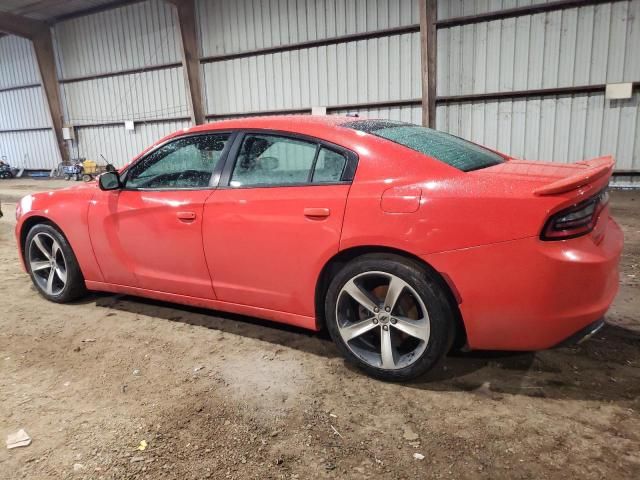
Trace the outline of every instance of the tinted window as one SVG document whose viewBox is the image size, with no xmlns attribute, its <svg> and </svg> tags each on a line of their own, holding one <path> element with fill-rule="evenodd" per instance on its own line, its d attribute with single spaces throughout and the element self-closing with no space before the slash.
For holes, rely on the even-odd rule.
<svg viewBox="0 0 640 480">
<path fill-rule="evenodd" d="M 291 138 L 269 135 L 261 135 L 249 134 L 244 139 L 231 176 L 230 185 L 235 187 L 246 186 L 271 185 L 302 184 L 308 182 L 316 154 L 317 144 Z"/>
<path fill-rule="evenodd" d="M 125 186 L 129 188 L 205 188 L 209 186 L 209 182 L 214 169 L 220 159 L 230 136 L 229 134 L 194 136 L 178 139 L 158 149 L 131 167 L 126 175 Z"/>
<path fill-rule="evenodd" d="M 342 124 L 342 126 L 355 129 L 381 137 L 437 159 L 463 171 L 472 171 L 505 162 L 503 157 L 487 149 L 455 136 L 435 130 L 411 124 L 399 122 L 374 120 L 368 121 L 364 120 Z"/>
<path fill-rule="evenodd" d="M 322 148 L 319 153 L 316 163 L 312 180 L 313 183 L 333 182 L 337 182 L 341 180 L 343 171 L 347 161 L 344 155 L 328 149 Z"/>
</svg>

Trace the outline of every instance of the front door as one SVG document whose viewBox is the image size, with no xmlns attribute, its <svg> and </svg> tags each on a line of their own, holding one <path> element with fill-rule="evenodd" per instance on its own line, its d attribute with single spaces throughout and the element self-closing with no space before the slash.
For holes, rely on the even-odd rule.
<svg viewBox="0 0 640 480">
<path fill-rule="evenodd" d="M 237 140 L 235 159 L 228 161 L 219 187 L 205 203 L 203 231 L 204 247 L 218 300 L 314 317 L 314 296 L 316 281 L 325 262 L 338 252 L 344 211 L 356 155 L 334 146 L 327 146 L 318 141 L 289 137 L 278 134 L 248 133 Z"/>
<path fill-rule="evenodd" d="M 200 298 L 215 298 L 203 250 L 202 233 L 204 204 L 213 192 L 211 179 L 214 171 L 221 161 L 230 137 L 227 133 L 182 137 L 158 148 L 130 167 L 123 175 L 123 190 L 99 191 L 89 211 L 89 228 L 93 247 L 106 282 L 121 285 Z"/>
</svg>

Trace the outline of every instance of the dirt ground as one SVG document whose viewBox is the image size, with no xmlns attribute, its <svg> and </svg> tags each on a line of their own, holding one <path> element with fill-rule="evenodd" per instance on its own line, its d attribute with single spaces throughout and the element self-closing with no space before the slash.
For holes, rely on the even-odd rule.
<svg viewBox="0 0 640 480">
<path fill-rule="evenodd" d="M 441 368 L 418 381 L 403 385 L 381 383 L 348 368 L 327 337 L 248 318 L 133 298 L 97 293 L 74 305 L 55 305 L 40 298 L 20 268 L 13 237 L 14 209 L 11 203 L 26 192 L 64 186 L 65 182 L 14 180 L 0 182 L 0 197 L 5 215 L 0 221 L 0 435 L 25 428 L 34 440 L 30 446 L 9 451 L 0 444 L 0 478 L 7 478 L 176 478 L 489 478 L 574 478 L 593 479 L 640 478 L 640 200 L 635 192 L 613 192 L 613 212 L 625 231 L 626 245 L 622 261 L 620 293 L 607 316 L 608 326 L 584 345 L 529 354 L 471 353 L 449 357 Z M 149 444 L 144 451 L 136 449 L 143 439 Z"/>
</svg>

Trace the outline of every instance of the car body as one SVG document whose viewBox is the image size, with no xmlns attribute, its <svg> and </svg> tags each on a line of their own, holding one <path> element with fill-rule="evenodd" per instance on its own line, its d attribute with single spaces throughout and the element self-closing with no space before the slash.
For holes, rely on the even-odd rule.
<svg viewBox="0 0 640 480">
<path fill-rule="evenodd" d="M 87 289 L 141 296 L 249 315 L 314 330 L 324 327 L 324 294 L 340 267 L 362 254 L 396 254 L 426 270 L 448 301 L 469 349 L 536 350 L 551 347 L 600 320 L 614 299 L 618 285 L 618 263 L 623 240 L 621 231 L 610 215 L 605 192 L 614 163 L 610 156 L 572 164 L 520 161 L 499 153 L 499 163 L 465 171 L 409 146 L 400 138 L 384 138 L 379 131 L 410 132 L 409 139 L 432 134 L 391 122 L 332 116 L 286 116 L 234 119 L 191 128 L 166 136 L 119 171 L 127 183 L 105 191 L 95 183 L 23 197 L 17 208 L 16 237 L 25 266 L 29 270 L 25 242 L 30 228 L 46 220 L 62 232 L 73 251 Z M 210 170 L 206 179 L 198 168 L 151 175 L 147 173 L 163 161 L 152 157 L 169 148 L 179 164 L 179 153 L 193 145 Z M 549 222 L 593 199 L 595 203 L 588 227 L 576 232 L 563 230 L 558 238 L 544 238 Z M 285 167 L 290 158 L 311 158 L 311 146 L 316 152 L 309 174 L 303 169 Z M 561 225 L 572 225 L 573 217 L 561 217 Z M 472 149 L 469 156 L 490 154 Z"/>
</svg>

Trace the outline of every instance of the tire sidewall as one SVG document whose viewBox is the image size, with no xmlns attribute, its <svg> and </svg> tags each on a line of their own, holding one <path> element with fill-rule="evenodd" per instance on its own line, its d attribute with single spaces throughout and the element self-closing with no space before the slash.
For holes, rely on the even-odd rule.
<svg viewBox="0 0 640 480">
<path fill-rule="evenodd" d="M 85 283 L 76 258 L 71 247 L 65 237 L 56 228 L 49 224 L 45 223 L 34 225 L 28 232 L 24 248 L 25 266 L 37 291 L 46 299 L 54 302 L 61 303 L 74 300 L 85 293 Z M 53 237 L 59 244 L 66 262 L 67 276 L 67 282 L 62 291 L 56 295 L 48 295 L 38 284 L 34 278 L 29 259 L 32 240 L 39 233 L 45 233 Z"/>
<path fill-rule="evenodd" d="M 415 262 L 393 255 L 366 255 L 349 262 L 333 279 L 328 289 L 325 299 L 325 316 L 328 331 L 338 349 L 348 361 L 375 378 L 390 381 L 402 381 L 414 378 L 425 373 L 439 362 L 448 351 L 452 341 L 454 320 L 448 300 L 437 283 L 428 272 Z M 403 368 L 395 370 L 386 370 L 369 365 L 352 352 L 343 340 L 338 328 L 336 316 L 336 306 L 339 294 L 345 284 L 355 276 L 370 271 L 379 271 L 396 275 L 409 284 L 421 298 L 426 307 L 430 323 L 430 336 L 425 350 L 415 362 Z"/>
</svg>

